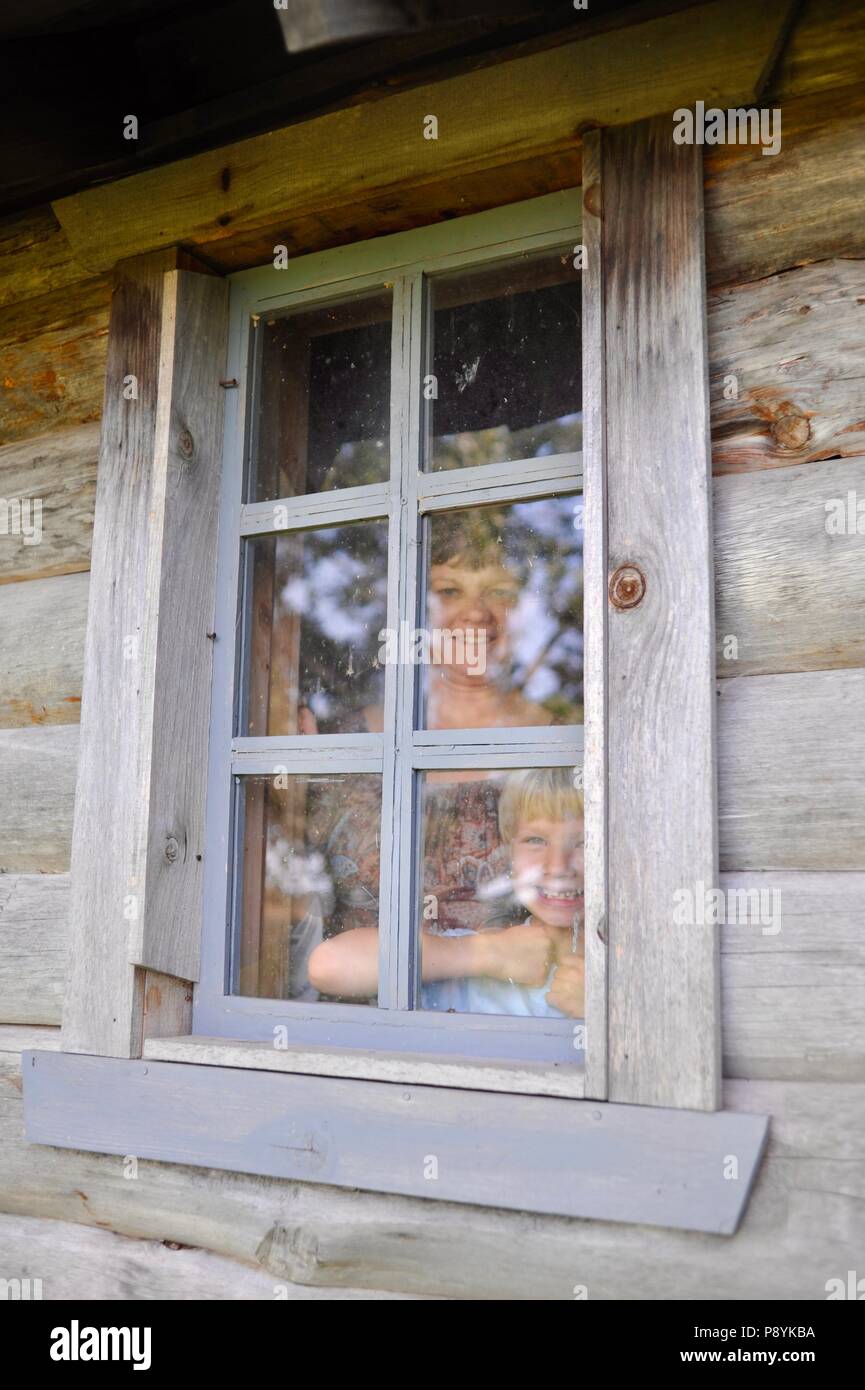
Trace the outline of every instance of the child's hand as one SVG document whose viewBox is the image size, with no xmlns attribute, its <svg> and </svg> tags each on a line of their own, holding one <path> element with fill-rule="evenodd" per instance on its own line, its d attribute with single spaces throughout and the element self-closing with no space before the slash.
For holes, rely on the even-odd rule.
<svg viewBox="0 0 865 1390">
<path fill-rule="evenodd" d="M 546 931 L 533 924 L 520 924 L 509 928 L 479 933 L 477 940 L 481 955 L 479 974 L 523 986 L 537 987 L 545 984 L 555 957 L 555 945 Z"/>
<path fill-rule="evenodd" d="M 572 954 L 558 965 L 553 976 L 550 989 L 545 996 L 547 1003 L 556 1008 L 569 1017 L 580 1018 L 585 1017 L 585 962 L 581 955 Z"/>
</svg>

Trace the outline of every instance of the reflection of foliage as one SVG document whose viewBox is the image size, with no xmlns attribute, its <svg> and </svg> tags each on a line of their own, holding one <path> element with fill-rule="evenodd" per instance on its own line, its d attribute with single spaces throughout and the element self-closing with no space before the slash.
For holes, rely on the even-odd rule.
<svg viewBox="0 0 865 1390">
<path fill-rule="evenodd" d="M 387 524 L 375 522 L 316 529 L 294 539 L 294 555 L 288 546 L 284 552 L 289 563 L 278 565 L 277 586 L 283 612 L 301 615 L 299 691 L 301 704 L 308 704 L 325 728 L 328 720 L 342 721 L 349 713 L 382 699 L 383 671 L 378 665 L 379 633 L 386 623 Z"/>
<path fill-rule="evenodd" d="M 522 591 L 510 619 L 513 662 L 507 678 L 509 687 L 521 690 L 526 697 L 544 705 L 558 722 L 582 722 L 583 585 L 581 520 L 572 497 L 559 497 L 501 506 L 477 508 L 433 515 L 429 521 L 431 563 L 438 564 L 454 559 L 474 570 L 499 562 L 518 577 Z"/>
<path fill-rule="evenodd" d="M 569 415 L 520 430 L 512 430 L 506 425 L 452 434 L 437 435 L 433 441 L 432 467 L 435 471 L 460 468 L 575 452 L 582 449 L 582 414 Z"/>
</svg>

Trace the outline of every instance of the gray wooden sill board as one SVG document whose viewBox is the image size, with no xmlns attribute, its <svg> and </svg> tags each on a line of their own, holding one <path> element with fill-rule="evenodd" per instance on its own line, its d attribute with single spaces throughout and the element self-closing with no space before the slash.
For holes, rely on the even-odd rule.
<svg viewBox="0 0 865 1390">
<path fill-rule="evenodd" d="M 26 1137 L 29 1142 L 331 1185 L 548 1214 L 731 1234 L 737 1229 L 769 1134 L 767 1117 L 725 1111 L 701 1112 L 354 1079 L 30 1050 L 22 1055 Z"/>
</svg>

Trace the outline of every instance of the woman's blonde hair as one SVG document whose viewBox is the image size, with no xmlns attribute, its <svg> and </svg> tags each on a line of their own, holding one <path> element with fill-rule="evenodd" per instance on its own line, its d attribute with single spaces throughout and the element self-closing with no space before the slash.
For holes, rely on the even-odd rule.
<svg viewBox="0 0 865 1390">
<path fill-rule="evenodd" d="M 516 835 L 519 823 L 524 820 L 549 819 L 555 821 L 579 818 L 584 814 L 584 793 L 574 785 L 574 770 L 567 768 L 521 770 L 508 773 L 500 796 L 498 812 L 500 833 L 506 843 L 512 842 Z"/>
</svg>

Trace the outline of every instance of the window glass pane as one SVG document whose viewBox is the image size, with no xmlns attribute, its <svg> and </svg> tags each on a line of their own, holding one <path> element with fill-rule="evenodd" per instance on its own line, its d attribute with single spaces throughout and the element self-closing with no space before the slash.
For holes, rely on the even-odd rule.
<svg viewBox="0 0 865 1390">
<path fill-rule="evenodd" d="M 246 542 L 251 552 L 249 567 L 246 734 L 262 736 L 366 729 L 364 710 L 382 707 L 384 668 L 379 662 L 380 633 L 386 621 L 387 523 L 375 521 L 283 533 Z"/>
<path fill-rule="evenodd" d="M 583 639 L 582 498 L 573 496 L 434 513 L 426 519 L 425 550 L 426 623 L 409 653 L 423 668 L 424 728 L 513 727 L 582 722 Z"/>
<path fill-rule="evenodd" d="M 339 987 L 339 972 L 348 970 L 352 1002 L 376 1002 L 378 973 L 378 915 L 381 803 L 381 777 L 373 774 L 319 774 L 308 776 L 279 773 L 269 776 L 236 778 L 240 881 L 238 885 L 239 925 L 235 946 L 234 993 L 259 998 L 341 1001 L 345 996 Z M 330 952 L 319 949 L 349 928 L 355 929 L 350 956 L 332 966 Z"/>
<path fill-rule="evenodd" d="M 424 773 L 420 801 L 422 858 L 420 918 L 421 1008 L 428 1010 L 525 1016 L 583 1018 L 584 1012 L 583 874 L 583 795 L 573 768 Z"/>
<path fill-rule="evenodd" d="M 580 272 L 574 269 L 572 251 L 432 281 L 433 325 L 433 372 L 436 395 L 431 404 L 430 468 L 436 471 L 578 451 L 582 448 Z"/>
<path fill-rule="evenodd" d="M 254 502 L 381 482 L 389 477 L 389 434 L 391 335 L 391 297 L 389 293 L 272 317 L 262 316 L 255 330 L 262 337 L 257 428 L 248 500 Z"/>
</svg>

